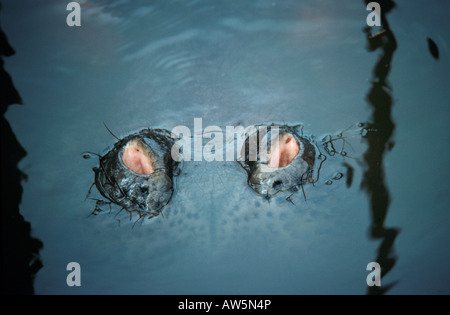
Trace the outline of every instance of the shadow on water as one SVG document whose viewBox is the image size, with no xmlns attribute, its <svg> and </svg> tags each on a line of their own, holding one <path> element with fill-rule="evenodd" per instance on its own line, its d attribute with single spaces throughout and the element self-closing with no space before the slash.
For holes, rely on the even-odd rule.
<svg viewBox="0 0 450 315">
<path fill-rule="evenodd" d="M 385 15 L 396 6 L 393 0 L 378 1 L 381 8 L 380 16 L 382 29 L 379 33 L 372 35 L 370 26 L 364 29 L 368 39 L 368 50 L 372 52 L 380 48 L 382 52 L 373 70 L 372 86 L 366 97 L 368 102 L 373 110 L 371 120 L 368 124 L 367 128 L 376 132 L 370 132 L 364 137 L 368 143 L 368 148 L 364 156 L 365 164 L 365 171 L 363 176 L 362 187 L 368 195 L 370 201 L 371 215 L 370 238 L 380 240 L 381 244 L 378 249 L 376 260 L 381 266 L 381 280 L 393 268 L 397 259 L 392 247 L 399 232 L 397 228 L 386 228 L 384 224 L 389 209 L 390 199 L 389 191 L 385 181 L 385 175 L 383 163 L 384 154 L 393 148 L 394 144 L 392 137 L 395 125 L 391 117 L 393 102 L 391 95 L 392 90 L 387 81 L 391 66 L 392 59 L 397 46 L 396 40 Z M 367 294 L 384 294 L 396 284 L 395 282 L 387 285 L 369 287 Z M 370 3 L 370 0 L 365 0 L 366 5 Z"/>
<path fill-rule="evenodd" d="M 0 58 L 1 62 L 0 77 L 0 104 L 2 113 L 1 122 L 1 149 L 2 197 L 2 290 L 3 294 L 34 294 L 33 280 L 38 270 L 43 266 L 38 253 L 43 246 L 41 241 L 31 236 L 31 227 L 29 222 L 25 221 L 19 210 L 23 189 L 20 182 L 26 175 L 19 170 L 17 165 L 21 159 L 26 156 L 26 152 L 17 139 L 4 115 L 10 105 L 15 104 L 22 104 L 21 98 L 14 86 L 10 76 L 3 67 L 3 56 L 8 57 L 15 53 L 9 44 L 6 36 L 0 28 Z"/>
</svg>

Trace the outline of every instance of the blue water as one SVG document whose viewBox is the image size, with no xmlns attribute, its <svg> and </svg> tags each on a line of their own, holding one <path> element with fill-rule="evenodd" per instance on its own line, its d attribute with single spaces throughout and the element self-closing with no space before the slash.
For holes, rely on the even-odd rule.
<svg viewBox="0 0 450 315">
<path fill-rule="evenodd" d="M 368 12 L 362 0 L 338 5 L 328 1 L 81 1 L 81 27 L 68 27 L 65 1 L 35 1 L 2 1 L 1 25 L 16 53 L 4 62 L 26 106 L 11 106 L 6 116 L 27 154 L 19 166 L 28 175 L 20 207 L 22 215 L 31 224 L 32 234 L 45 244 L 40 254 L 44 266 L 37 274 L 34 287 L 37 294 L 141 293 L 146 294 L 366 294 L 367 263 L 375 261 L 380 242 L 369 237 L 371 218 L 367 194 L 360 188 L 367 142 L 357 136 L 350 139 L 349 157 L 332 157 L 324 163 L 317 185 L 305 185 L 306 202 L 300 192 L 291 203 L 277 197 L 268 202 L 247 187 L 245 171 L 235 162 L 187 162 L 177 180 L 175 193 L 163 216 L 137 223 L 123 211 L 115 217 L 118 208 L 90 217 L 96 201 L 85 198 L 94 178 L 92 169 L 99 161 L 82 159 L 81 152 L 90 151 L 105 154 L 116 141 L 103 126 L 104 122 L 119 138 L 147 127 L 171 129 L 180 124 L 192 128 L 195 117 L 203 118 L 203 126 L 249 125 L 263 123 L 303 124 L 305 132 L 320 139 L 323 135 L 335 133 L 370 119 L 372 110 L 365 98 L 372 84 L 372 72 L 381 52 L 368 52 L 364 29 Z M 398 259 L 391 271 L 381 280 L 381 286 L 396 282 L 388 294 L 449 294 L 449 220 L 448 167 L 450 50 L 449 25 L 450 6 L 442 1 L 397 1 L 397 7 L 387 16 L 398 43 L 388 80 L 392 90 L 393 149 L 384 155 L 384 169 L 391 200 L 385 226 L 400 229 L 392 249 Z M 73 260 L 81 264 L 81 287 L 68 287 L 66 265 Z M 352 187 L 347 188 L 344 179 L 325 185 L 337 171 L 345 172 L 344 161 L 355 169 Z M 437 61 L 429 54 L 426 37 L 431 37 L 439 47 L 441 57 Z"/>
</svg>

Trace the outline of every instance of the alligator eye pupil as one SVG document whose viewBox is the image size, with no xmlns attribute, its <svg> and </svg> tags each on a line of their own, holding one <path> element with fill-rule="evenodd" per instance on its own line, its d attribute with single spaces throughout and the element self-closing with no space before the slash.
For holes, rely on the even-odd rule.
<svg viewBox="0 0 450 315">
<path fill-rule="evenodd" d="M 274 182 L 272 187 L 275 189 L 277 189 L 277 190 L 281 188 L 282 181 L 278 180 Z"/>
</svg>

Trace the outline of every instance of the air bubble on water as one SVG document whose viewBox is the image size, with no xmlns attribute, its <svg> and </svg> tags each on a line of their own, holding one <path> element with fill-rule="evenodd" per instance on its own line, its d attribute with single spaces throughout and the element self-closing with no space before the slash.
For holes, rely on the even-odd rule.
<svg viewBox="0 0 450 315">
<path fill-rule="evenodd" d="M 337 172 L 333 175 L 333 179 L 336 180 L 338 180 L 342 178 L 343 177 L 343 173 L 339 172 Z"/>
<path fill-rule="evenodd" d="M 91 154 L 87 153 L 83 153 L 85 154 L 82 154 L 83 159 L 90 159 L 91 158 Z"/>
<path fill-rule="evenodd" d="M 328 154 L 333 155 L 335 155 L 333 154 L 337 152 L 334 149 L 333 145 L 331 141 L 325 143 L 324 148 Z"/>
<path fill-rule="evenodd" d="M 333 182 L 330 180 L 328 180 L 324 183 L 327 185 L 332 185 Z"/>
<path fill-rule="evenodd" d="M 364 127 L 365 124 L 362 122 L 361 122 L 357 124 L 357 127 Z"/>
<path fill-rule="evenodd" d="M 361 135 L 364 136 L 366 136 L 368 132 L 367 129 L 362 129 L 361 131 Z"/>
</svg>

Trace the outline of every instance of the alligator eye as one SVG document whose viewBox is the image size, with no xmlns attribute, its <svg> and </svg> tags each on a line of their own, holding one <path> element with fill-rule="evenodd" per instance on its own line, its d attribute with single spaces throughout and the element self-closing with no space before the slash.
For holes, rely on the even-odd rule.
<svg viewBox="0 0 450 315">
<path fill-rule="evenodd" d="M 127 144 L 123 151 L 122 158 L 123 163 L 131 170 L 136 173 L 142 175 L 148 175 L 153 173 L 154 169 L 151 157 L 149 152 L 140 141 L 136 140 L 130 140 Z"/>
<path fill-rule="evenodd" d="M 273 188 L 277 190 L 281 189 L 282 181 L 278 180 L 274 182 L 272 186 Z"/>
<path fill-rule="evenodd" d="M 269 152 L 269 159 L 268 166 L 275 168 L 283 167 L 289 165 L 298 153 L 300 148 L 298 143 L 296 139 L 289 133 L 285 133 L 276 140 L 272 145 Z"/>
</svg>

